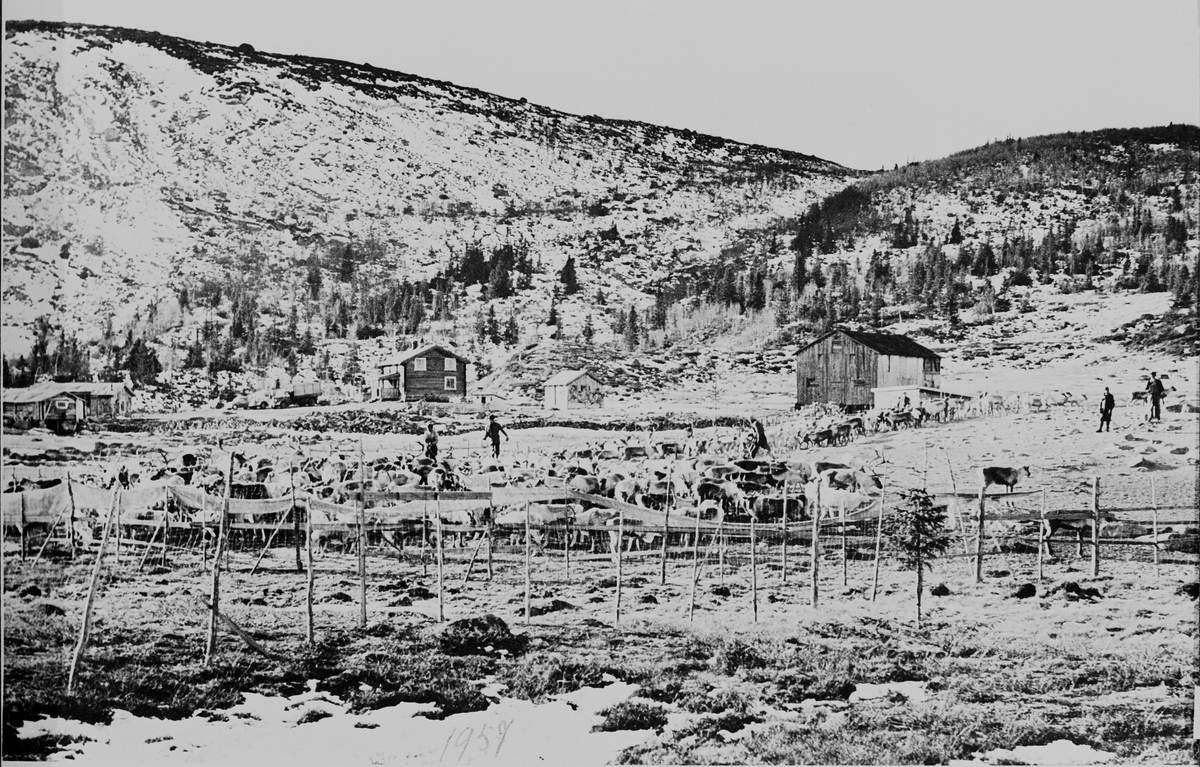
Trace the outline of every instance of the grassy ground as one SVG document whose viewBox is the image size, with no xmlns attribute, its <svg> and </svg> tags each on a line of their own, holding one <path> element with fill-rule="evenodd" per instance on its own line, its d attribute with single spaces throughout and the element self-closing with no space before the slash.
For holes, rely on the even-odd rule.
<svg viewBox="0 0 1200 767">
<path fill-rule="evenodd" d="M 535 569 L 535 607 L 560 598 L 568 606 L 522 624 L 523 577 L 517 568 L 500 569 L 492 584 L 449 578 L 448 619 L 496 613 L 524 638 L 510 651 L 446 654 L 430 600 L 418 590 L 437 586 L 418 566 L 372 556 L 369 625 L 359 629 L 351 556 L 323 559 L 317 587 L 317 642 L 309 648 L 303 640 L 303 576 L 287 568 L 290 550 L 250 579 L 248 554 L 237 555 L 222 588 L 227 612 L 279 657 L 267 660 L 225 633 L 213 665 L 203 666 L 206 582 L 197 562 L 181 554 L 170 568 L 139 572 L 132 556 L 105 571 L 92 641 L 74 697 L 64 695 L 69 660 L 86 593 L 89 561 L 46 560 L 36 566 L 8 557 L 4 583 L 5 689 L 4 757 L 43 758 L 60 746 L 50 739 L 18 740 L 15 727 L 46 714 L 104 723 L 117 708 L 145 716 L 185 717 L 200 709 L 217 718 L 245 692 L 296 694 L 312 678 L 362 711 L 408 701 L 436 703 L 442 716 L 487 708 L 479 680 L 494 677 L 509 697 L 539 701 L 614 677 L 640 686 L 634 700 L 605 712 L 600 728 L 646 730 L 646 741 L 622 755 L 627 763 L 946 763 L 984 750 L 1045 743 L 1062 738 L 1118 753 L 1121 762 L 1193 763 L 1192 696 L 1197 680 L 1195 601 L 1176 590 L 1195 579 L 1195 564 L 1172 558 L 1157 578 L 1152 564 L 1134 559 L 1105 562 L 1101 578 L 1088 578 L 1083 563 L 1071 559 L 1052 562 L 1035 598 L 1017 599 L 1014 587 L 1034 580 L 1031 557 L 1010 557 L 991 564 L 1008 567 L 976 585 L 960 562 L 940 564 L 927 583 L 947 586 L 947 596 L 925 598 L 926 622 L 919 629 L 913 624 L 912 575 L 884 566 L 879 601 L 863 596 L 873 562 L 852 562 L 851 587 L 843 590 L 836 551 L 828 555 L 819 609 L 809 607 L 803 561 L 786 585 L 775 570 L 760 573 L 760 621 L 749 618 L 747 566 L 726 573 L 731 596 L 713 594 L 714 575 L 702 584 L 695 624 L 687 621 L 689 564 L 672 563 L 666 585 L 658 585 L 656 561 L 627 564 L 627 582 L 621 627 L 612 628 L 614 592 L 607 563 L 582 563 L 566 583 L 558 561 L 540 561 Z M 924 682 L 925 699 L 893 692 L 872 700 L 848 700 L 858 684 Z"/>
</svg>

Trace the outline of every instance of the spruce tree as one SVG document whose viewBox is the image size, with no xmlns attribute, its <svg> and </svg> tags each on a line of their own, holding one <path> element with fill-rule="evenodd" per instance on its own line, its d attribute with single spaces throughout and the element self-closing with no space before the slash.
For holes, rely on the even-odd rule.
<svg viewBox="0 0 1200 767">
<path fill-rule="evenodd" d="M 627 348 L 632 351 L 638 348 L 640 340 L 640 324 L 637 309 L 631 306 L 628 311 L 625 325 L 624 334 Z"/>
<path fill-rule="evenodd" d="M 568 257 L 559 275 L 559 279 L 563 287 L 563 291 L 565 295 L 572 295 L 580 292 L 580 287 L 577 278 L 575 266 L 575 261 L 573 255 Z"/>
</svg>

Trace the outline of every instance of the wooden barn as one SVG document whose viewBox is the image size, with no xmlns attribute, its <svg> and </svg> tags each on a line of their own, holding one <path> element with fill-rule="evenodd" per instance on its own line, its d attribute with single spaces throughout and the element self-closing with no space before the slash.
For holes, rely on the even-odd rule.
<svg viewBox="0 0 1200 767">
<path fill-rule="evenodd" d="M 375 394 L 381 400 L 461 402 L 467 398 L 467 359 L 441 345 L 429 344 L 401 353 L 378 366 L 379 372 Z"/>
<path fill-rule="evenodd" d="M 544 401 L 546 409 L 598 408 L 603 406 L 604 394 L 602 385 L 588 371 L 578 370 L 564 370 L 547 380 L 544 385 Z"/>
<path fill-rule="evenodd" d="M 919 386 L 940 389 L 940 356 L 906 336 L 883 333 L 871 333 L 835 328 L 801 348 L 797 354 L 796 380 L 797 388 L 797 406 L 825 402 L 856 409 L 872 407 L 874 398 L 873 389 L 900 386 Z"/>
</svg>

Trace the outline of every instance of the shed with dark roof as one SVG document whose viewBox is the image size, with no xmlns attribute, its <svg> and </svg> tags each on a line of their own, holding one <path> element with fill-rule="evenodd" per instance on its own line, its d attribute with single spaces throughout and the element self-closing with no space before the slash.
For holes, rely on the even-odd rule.
<svg viewBox="0 0 1200 767">
<path fill-rule="evenodd" d="M 873 333 L 835 328 L 802 347 L 797 353 L 797 406 L 826 402 L 850 408 L 869 408 L 873 403 L 872 388 L 896 386 L 919 386 L 941 388 L 940 356 L 907 336 L 883 333 Z"/>
</svg>

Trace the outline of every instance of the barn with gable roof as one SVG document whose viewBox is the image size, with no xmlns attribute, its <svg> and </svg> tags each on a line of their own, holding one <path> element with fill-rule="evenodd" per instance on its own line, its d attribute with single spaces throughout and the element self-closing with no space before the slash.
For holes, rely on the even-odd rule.
<svg viewBox="0 0 1200 767">
<path fill-rule="evenodd" d="M 941 359 L 939 355 L 908 337 L 894 334 L 856 331 L 843 328 L 834 328 L 799 349 L 796 356 L 797 407 L 817 403 L 831 403 L 854 409 L 870 408 L 874 401 L 873 389 L 908 386 L 941 389 Z"/>
</svg>

